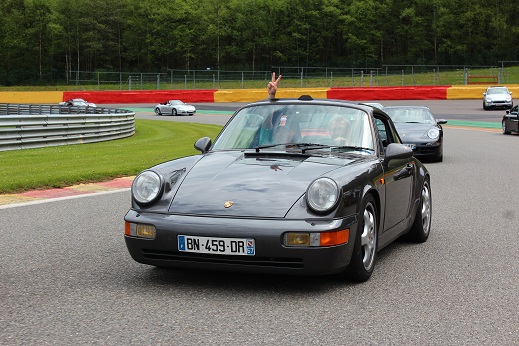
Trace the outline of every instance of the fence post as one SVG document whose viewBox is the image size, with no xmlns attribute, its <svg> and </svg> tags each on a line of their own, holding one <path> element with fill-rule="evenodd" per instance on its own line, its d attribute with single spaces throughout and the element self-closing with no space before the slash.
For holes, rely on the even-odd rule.
<svg viewBox="0 0 519 346">
<path fill-rule="evenodd" d="M 402 86 L 404 86 L 404 70 L 402 70 Z"/>
<path fill-rule="evenodd" d="M 374 86 L 373 85 L 373 72 L 374 71 L 370 70 L 370 87 Z"/>
<path fill-rule="evenodd" d="M 157 90 L 160 90 L 160 74 L 161 73 L 157 74 Z"/>
<path fill-rule="evenodd" d="M 302 68 L 300 75 L 300 86 L 302 89 L 303 85 L 303 70 Z"/>
</svg>

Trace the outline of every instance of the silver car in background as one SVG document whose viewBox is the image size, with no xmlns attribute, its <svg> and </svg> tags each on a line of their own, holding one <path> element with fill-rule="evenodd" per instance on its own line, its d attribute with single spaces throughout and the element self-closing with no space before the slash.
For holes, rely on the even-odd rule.
<svg viewBox="0 0 519 346">
<path fill-rule="evenodd" d="M 491 108 L 503 108 L 510 109 L 513 107 L 512 92 L 510 92 L 506 86 L 489 86 L 483 94 L 483 109 L 487 110 Z"/>
<path fill-rule="evenodd" d="M 60 106 L 83 107 L 97 107 L 95 103 L 89 102 L 81 98 L 73 98 L 75 99 L 71 99 L 59 103 Z"/>
<path fill-rule="evenodd" d="M 196 109 L 194 106 L 186 104 L 180 100 L 169 100 L 159 104 L 155 106 L 155 111 L 154 109 L 156 115 L 174 115 L 172 116 L 181 115 L 187 115 L 192 116 L 196 113 Z"/>
</svg>

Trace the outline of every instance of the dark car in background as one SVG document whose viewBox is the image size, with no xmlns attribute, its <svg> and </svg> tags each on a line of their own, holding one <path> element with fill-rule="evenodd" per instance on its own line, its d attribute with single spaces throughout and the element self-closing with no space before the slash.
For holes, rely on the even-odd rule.
<svg viewBox="0 0 519 346">
<path fill-rule="evenodd" d="M 384 112 L 372 107 L 335 100 L 312 99 L 309 95 L 297 99 L 273 99 L 248 104 L 237 110 L 214 141 L 207 137 L 200 138 L 194 145 L 200 154 L 172 160 L 144 170 L 133 180 L 131 208 L 125 216 L 125 241 L 130 254 L 138 262 L 159 267 L 238 271 L 265 273 L 319 275 L 336 274 L 353 281 L 367 281 L 375 266 L 378 251 L 405 234 L 415 242 L 425 242 L 429 236 L 432 212 L 430 178 L 426 168 L 401 141 L 391 120 Z M 340 122 L 349 126 L 339 127 Z"/>
<path fill-rule="evenodd" d="M 512 110 L 507 110 L 505 115 L 503 116 L 502 123 L 502 133 L 505 134 L 511 134 L 512 132 L 519 133 L 519 113 L 518 104 L 511 109 Z"/>
<path fill-rule="evenodd" d="M 425 106 L 386 106 L 383 109 L 392 119 L 402 140 L 402 142 L 412 148 L 414 156 L 438 162 L 443 161 L 443 129 L 441 125 L 448 122 L 444 119 L 436 119 L 430 109 Z"/>
</svg>

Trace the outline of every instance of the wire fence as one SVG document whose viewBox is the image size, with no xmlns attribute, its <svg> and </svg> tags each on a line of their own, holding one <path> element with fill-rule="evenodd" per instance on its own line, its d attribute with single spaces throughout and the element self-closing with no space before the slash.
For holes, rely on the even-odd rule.
<svg viewBox="0 0 519 346">
<path fill-rule="evenodd" d="M 50 76 L 40 77 L 39 82 L 32 85 L 44 84 L 41 79 L 49 78 L 48 82 L 61 83 L 67 85 L 68 89 L 79 90 L 87 89 L 102 90 L 177 90 L 216 89 L 239 89 L 262 88 L 270 81 L 272 71 L 283 75 L 282 87 L 303 88 L 353 87 L 396 86 L 445 85 L 492 84 L 519 84 L 519 61 L 500 61 L 494 66 L 444 65 L 383 65 L 381 67 L 365 68 L 288 67 L 284 66 L 273 66 L 271 71 L 236 71 L 207 69 L 196 70 L 169 69 L 158 72 L 86 71 L 69 71 L 64 75 L 60 75 L 54 70 Z M 32 74 L 20 72 L 19 76 L 27 76 Z M 0 70 L 0 85 L 2 82 L 2 74 Z M 10 82 L 11 86 L 17 84 Z M 11 77 L 16 74 L 10 73 Z"/>
</svg>

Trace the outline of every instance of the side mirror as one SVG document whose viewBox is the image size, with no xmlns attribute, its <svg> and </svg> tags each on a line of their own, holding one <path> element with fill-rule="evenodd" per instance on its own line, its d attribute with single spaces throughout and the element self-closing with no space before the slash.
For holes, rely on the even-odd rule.
<svg viewBox="0 0 519 346">
<path fill-rule="evenodd" d="M 510 110 L 506 110 L 505 112 L 507 115 L 510 114 Z"/>
<path fill-rule="evenodd" d="M 446 124 L 447 122 L 447 120 L 443 119 L 437 119 L 437 124 Z"/>
<path fill-rule="evenodd" d="M 483 92 L 483 96 L 486 96 L 486 92 Z"/>
<path fill-rule="evenodd" d="M 398 159 L 407 159 L 412 157 L 413 156 L 413 152 L 411 148 L 405 145 L 396 143 L 390 143 L 387 147 L 385 151 L 384 163 L 387 165 L 391 160 Z"/>
<path fill-rule="evenodd" d="M 209 148 L 211 147 L 212 143 L 211 139 L 208 137 L 204 137 L 199 139 L 194 143 L 194 148 L 204 154 L 204 153 L 208 152 Z"/>
</svg>

